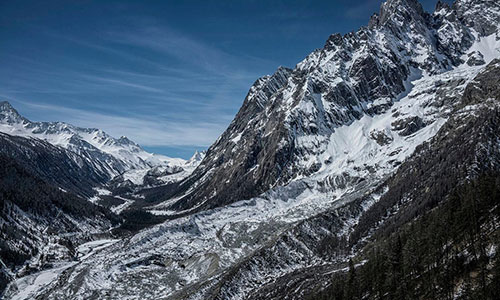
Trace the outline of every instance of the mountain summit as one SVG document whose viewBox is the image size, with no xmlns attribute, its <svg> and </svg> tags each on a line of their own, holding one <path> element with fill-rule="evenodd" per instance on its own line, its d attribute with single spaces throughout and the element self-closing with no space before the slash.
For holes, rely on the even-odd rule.
<svg viewBox="0 0 500 300">
<path fill-rule="evenodd" d="M 27 120 L 22 117 L 12 106 L 8 101 L 4 101 L 0 102 L 0 122 L 3 124 L 11 124 L 27 122 Z"/>
</svg>

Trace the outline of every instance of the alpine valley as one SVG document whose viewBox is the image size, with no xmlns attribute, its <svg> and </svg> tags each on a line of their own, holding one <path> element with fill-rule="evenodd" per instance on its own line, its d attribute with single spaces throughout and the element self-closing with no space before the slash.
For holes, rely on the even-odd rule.
<svg viewBox="0 0 500 300">
<path fill-rule="evenodd" d="M 439 1 L 433 14 L 426 12 L 417 0 L 387 0 L 362 29 L 344 35 L 332 34 L 323 47 L 312 52 L 292 69 L 280 66 L 273 74 L 256 79 L 230 125 L 206 152 L 196 153 L 187 161 L 149 153 L 125 137 L 115 139 L 101 130 L 82 128 L 59 122 L 33 122 L 20 115 L 8 102 L 0 102 L 0 292 L 5 299 L 500 299 L 500 72 L 500 0 L 457 0 L 451 5 Z"/>
</svg>

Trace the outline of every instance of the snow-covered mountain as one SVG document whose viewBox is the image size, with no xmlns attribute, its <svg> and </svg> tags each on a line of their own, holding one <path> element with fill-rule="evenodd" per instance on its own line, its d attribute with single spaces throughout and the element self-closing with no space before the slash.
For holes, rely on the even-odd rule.
<svg viewBox="0 0 500 300">
<path fill-rule="evenodd" d="M 251 88 L 240 110 L 226 131 L 209 149 L 203 163 L 182 183 L 174 199 L 168 199 L 162 207 L 172 211 L 212 208 L 256 196 L 274 187 L 285 185 L 313 174 L 330 174 L 324 180 L 334 185 L 344 186 L 345 182 L 375 174 L 393 172 L 395 166 L 411 153 L 415 146 L 431 137 L 444 121 L 453 104 L 448 101 L 452 93 L 460 93 L 466 83 L 483 66 L 499 55 L 500 42 L 498 37 L 499 1 L 473 1 L 457 0 L 452 7 L 440 2 L 433 14 L 427 14 L 416 0 L 389 0 L 381 6 L 380 13 L 373 16 L 368 26 L 343 36 L 338 34 L 331 35 L 324 46 L 309 55 L 292 70 L 281 67 L 272 75 L 258 79 Z"/>
<path fill-rule="evenodd" d="M 304 299 L 330 286 L 332 276 L 369 265 L 376 271 L 384 266 L 371 266 L 364 252 L 377 247 L 392 235 L 403 236 L 406 230 L 429 213 L 438 211 L 463 186 L 471 191 L 474 207 L 464 210 L 467 214 L 478 206 L 480 193 L 475 193 L 473 182 L 486 175 L 500 183 L 500 2 L 493 0 L 456 0 L 452 6 L 439 2 L 433 14 L 426 13 L 416 0 L 387 0 L 364 28 L 348 34 L 330 36 L 324 46 L 309 55 L 293 69 L 280 67 L 274 74 L 260 78 L 253 84 L 240 110 L 228 128 L 209 149 L 191 175 L 172 186 L 159 203 L 143 207 L 151 213 L 169 218 L 165 222 L 140 231 L 86 258 L 60 266 L 54 279 L 35 286 L 27 296 L 43 299 L 82 299 L 91 298 L 136 299 Z M 453 279 L 451 291 L 433 290 L 419 298 L 459 298 L 465 290 L 474 288 L 478 264 L 484 263 L 493 272 L 492 262 L 498 262 L 498 202 L 492 201 L 475 224 L 482 253 L 471 255 L 477 245 L 458 235 L 451 240 L 432 240 L 438 261 L 416 261 L 417 267 L 428 271 L 425 276 L 411 271 L 396 279 L 415 284 L 406 291 L 422 290 L 421 281 L 432 275 L 436 266 L 449 264 L 451 252 L 467 273 Z M 415 239 L 413 246 L 400 250 L 410 256 L 425 248 Z M 124 173 L 138 185 L 147 184 L 147 176 Z M 20 280 L 9 285 L 6 296 L 19 295 Z M 178 174 L 175 168 L 158 169 L 158 178 Z M 380 298 L 374 291 L 363 290 L 365 299 Z M 448 217 L 454 213 L 452 204 L 449 212 L 440 217 Z M 380 286 L 393 288 L 386 279 Z M 386 264 L 395 269 L 397 264 L 392 260 Z M 431 288 L 440 284 L 429 278 Z M 35 280 L 47 274 L 33 274 Z M 458 233 L 470 229 L 459 227 Z"/>
<path fill-rule="evenodd" d="M 144 188 L 163 185 L 180 181 L 190 175 L 201 162 L 205 155 L 205 151 L 200 152 L 196 151 L 191 158 L 187 160 L 170 158 L 162 163 L 153 167 L 141 168 L 134 169 L 127 171 L 120 175 L 113 178 L 112 184 L 121 186 L 126 185 L 132 185 L 137 186 L 140 188 Z"/>
<path fill-rule="evenodd" d="M 95 193 L 93 188 L 106 183 L 109 179 L 106 173 L 97 171 L 96 165 L 77 154 L 39 139 L 8 135 L 0 132 L 0 251 L 1 255 L 0 276 L 0 289 L 4 288 L 6 283 L 17 276 L 22 276 L 49 266 L 61 259 L 72 259 L 74 252 L 73 243 L 77 244 L 92 238 L 93 234 L 101 234 L 120 222 L 120 218 L 103 207 L 92 204 L 87 199 Z"/>
<path fill-rule="evenodd" d="M 132 169 L 146 169 L 158 166 L 175 165 L 185 165 L 185 160 L 177 158 L 170 158 L 162 155 L 154 154 L 147 152 L 140 146 L 127 138 L 123 136 L 118 139 L 114 138 L 103 131 L 99 129 L 78 127 L 62 122 L 33 122 L 21 116 L 7 101 L 0 102 L 0 131 L 11 135 L 32 137 L 44 140 L 54 145 L 62 147 L 78 154 L 94 162 L 104 171 L 109 174 L 110 178 Z"/>
</svg>

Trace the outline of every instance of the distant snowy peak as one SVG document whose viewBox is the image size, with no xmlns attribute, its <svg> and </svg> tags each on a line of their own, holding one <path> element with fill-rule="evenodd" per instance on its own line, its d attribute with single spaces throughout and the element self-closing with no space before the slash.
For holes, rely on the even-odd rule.
<svg viewBox="0 0 500 300">
<path fill-rule="evenodd" d="M 12 135 L 33 137 L 44 140 L 54 145 L 59 146 L 74 152 L 92 161 L 99 162 L 98 166 L 104 166 L 105 171 L 112 177 L 132 169 L 142 169 L 171 164 L 176 165 L 185 164 L 185 160 L 176 158 L 172 158 L 147 152 L 140 146 L 136 143 L 123 136 L 117 139 L 109 135 L 105 132 L 99 129 L 91 128 L 83 128 L 62 122 L 33 122 L 21 116 L 8 102 L 5 101 L 0 103 L 0 131 Z"/>
<path fill-rule="evenodd" d="M 22 117 L 12 106 L 9 102 L 5 101 L 1 101 L 0 104 L 0 123 L 3 124 L 12 124 L 28 122 L 28 120 Z"/>
<path fill-rule="evenodd" d="M 195 152 L 191 158 L 185 162 L 186 165 L 197 166 L 201 163 L 204 158 L 206 154 L 206 151 L 195 151 Z"/>
</svg>

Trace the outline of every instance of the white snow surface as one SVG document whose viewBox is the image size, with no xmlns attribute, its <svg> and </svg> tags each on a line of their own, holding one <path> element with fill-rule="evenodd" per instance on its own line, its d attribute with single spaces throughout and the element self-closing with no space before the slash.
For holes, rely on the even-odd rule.
<svg viewBox="0 0 500 300">
<path fill-rule="evenodd" d="M 45 288 L 51 285 L 58 277 L 61 273 L 69 268 L 78 264 L 78 261 L 67 261 L 56 263 L 54 267 L 46 270 L 45 270 L 26 276 L 20 278 L 10 283 L 7 290 L 12 289 L 18 292 L 8 295 L 7 296 L 12 300 L 34 299 L 32 298 Z M 118 240 L 105 239 L 103 240 L 92 241 L 81 245 L 76 249 L 80 260 L 87 259 L 97 252 L 117 242 Z"/>
</svg>

